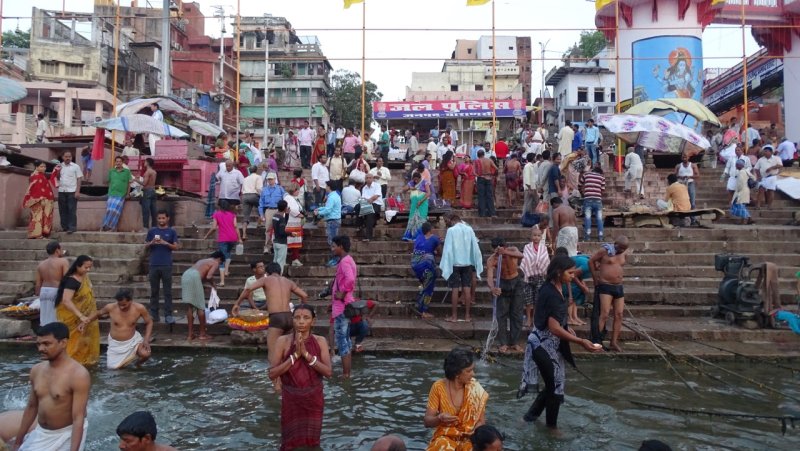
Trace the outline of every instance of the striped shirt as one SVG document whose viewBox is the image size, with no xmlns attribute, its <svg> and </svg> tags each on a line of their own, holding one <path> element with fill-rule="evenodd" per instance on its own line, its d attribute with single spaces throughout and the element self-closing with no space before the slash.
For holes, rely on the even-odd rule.
<svg viewBox="0 0 800 451">
<path fill-rule="evenodd" d="M 535 250 L 532 243 L 526 244 L 523 250 L 523 258 L 520 264 L 520 268 L 527 279 L 528 278 L 534 276 L 543 276 L 547 273 L 547 268 L 550 262 L 549 255 L 544 240 L 542 240 Z"/>
<path fill-rule="evenodd" d="M 587 172 L 582 175 L 582 192 L 585 199 L 602 199 L 602 194 L 605 188 L 605 179 L 602 174 L 595 172 Z"/>
</svg>

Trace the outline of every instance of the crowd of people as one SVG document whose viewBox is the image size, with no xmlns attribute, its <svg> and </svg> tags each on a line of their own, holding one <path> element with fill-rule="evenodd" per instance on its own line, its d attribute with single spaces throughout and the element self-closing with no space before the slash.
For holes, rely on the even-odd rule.
<svg viewBox="0 0 800 451">
<path fill-rule="evenodd" d="M 558 133 L 558 149 L 547 150 L 547 129 L 523 127 L 518 137 L 475 143 L 466 155 L 456 155 L 457 133 L 449 128 L 440 132 L 434 146 L 420 147 L 402 190 L 408 195 L 408 221 L 403 239 L 413 244 L 410 266 L 421 285 L 415 304 L 420 318 L 435 319 L 429 308 L 438 276 L 445 280 L 452 296 L 448 322 L 471 322 L 478 283 L 485 280 L 494 304 L 498 353 L 524 353 L 520 394 L 543 382 L 544 386 L 523 418 L 532 423 L 544 412 L 547 426 L 556 429 L 559 407 L 563 401 L 566 364 L 574 365 L 569 346 L 572 342 L 590 352 L 622 351 L 620 336 L 624 306 L 623 270 L 630 247 L 625 236 L 601 245 L 593 255 L 579 255 L 575 199 L 581 199 L 584 218 L 583 240 L 591 240 L 594 218 L 599 242 L 604 240 L 602 205 L 605 182 L 600 161 L 600 136 L 591 122 L 582 130 L 570 124 Z M 311 130 L 308 124 L 295 135 L 292 131 L 269 139 L 269 153 L 262 153 L 247 135 L 242 146 L 231 146 L 218 139 L 213 151 L 225 158 L 212 178 L 207 215 L 212 222 L 205 239 L 216 233 L 217 249 L 181 274 L 182 303 L 187 306 L 188 340 L 211 340 L 206 328 L 205 309 L 208 289 L 225 286 L 235 249 L 247 241 L 250 221 L 265 225 L 264 253 L 273 257 L 249 263 L 253 272 L 231 310 L 234 316 L 247 307 L 269 311 L 269 376 L 281 398 L 282 449 L 319 446 L 324 406 L 323 380 L 334 375 L 332 353 L 339 354 L 344 378 L 352 376 L 352 356 L 368 333 L 370 315 L 376 304 L 357 308 L 358 264 L 351 254 L 352 237 L 339 233 L 343 217 L 354 215 L 365 242 L 374 239 L 374 228 L 395 193 L 388 188 L 392 175 L 383 163 L 394 140 L 383 127 L 377 143 L 350 130 Z M 145 246 L 149 249 L 150 306 L 135 303 L 129 290 L 120 290 L 112 303 L 98 310 L 89 276 L 94 259 L 81 254 L 69 265 L 58 242 L 47 244 L 48 258 L 38 266 L 36 289 L 42 304 L 43 346 L 63 350 L 63 358 L 87 367 L 99 363 L 99 318 L 111 317 L 106 366 L 115 370 L 150 358 L 150 341 L 154 322 L 174 323 L 172 300 L 172 253 L 180 248 L 178 233 L 169 226 L 169 214 L 143 201 L 143 215 L 147 209 Z M 429 449 L 502 449 L 503 434 L 486 423 L 485 409 L 490 395 L 475 379 L 473 353 L 457 347 L 445 359 L 445 377 L 432 385 L 422 424 L 435 430 Z M 304 220 L 323 220 L 331 256 L 327 264 L 337 268 L 330 286 L 330 336 L 313 335 L 317 314 L 303 289 L 284 275 L 286 265 L 300 266 Z M 429 212 L 438 206 L 472 208 L 476 196 L 479 217 L 496 217 L 495 197 L 499 173 L 504 175 L 507 208 L 523 208 L 522 224 L 531 228 L 530 242 L 520 250 L 495 237 L 489 256 L 483 256 L 474 229 L 455 212 L 445 215 L 446 233 L 440 238 L 429 220 Z M 57 175 L 48 181 L 37 165 L 26 202 L 39 206 L 43 218 L 54 200 L 50 180 L 58 181 L 59 201 L 74 202 L 80 190 L 81 170 L 72 176 L 67 153 Z M 676 208 L 693 207 L 698 168 L 686 158 L 670 177 L 667 199 Z M 108 207 L 103 229 L 113 230 L 133 179 L 120 156 L 111 170 Z M 631 149 L 626 160 L 626 191 L 641 193 L 642 159 Z M 571 327 L 582 324 L 577 309 L 592 298 L 591 338 L 579 339 Z M 757 177 L 765 180 L 776 168 L 767 147 Z M 84 415 L 71 417 L 70 440 L 80 442 Z M 747 180 L 737 174 L 732 205 L 741 205 Z M 152 189 L 155 178 L 151 163 L 141 180 Z M 290 171 L 294 177 L 286 185 L 279 184 L 278 171 Z M 67 214 L 61 214 L 64 231 L 75 230 Z M 612 320 L 610 340 L 605 348 L 607 320 Z M 46 238 L 41 219 L 33 231 Z M 311 183 L 304 179 L 302 169 L 311 169 Z M 388 437 L 375 444 L 397 442 L 397 437 Z M 741 172 L 745 163 L 738 159 L 733 168 Z M 594 294 L 583 282 L 593 278 Z M 135 329 L 138 322 L 144 323 L 143 335 Z M 194 318 L 199 320 L 199 333 L 195 335 Z M 406 142 L 419 139 L 412 131 Z M 147 434 L 129 438 L 144 441 Z"/>
</svg>

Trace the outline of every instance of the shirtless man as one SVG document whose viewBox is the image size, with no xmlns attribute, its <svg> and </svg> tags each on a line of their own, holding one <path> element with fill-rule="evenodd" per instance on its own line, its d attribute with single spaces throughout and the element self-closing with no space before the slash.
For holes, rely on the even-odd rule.
<svg viewBox="0 0 800 451">
<path fill-rule="evenodd" d="M 150 341 L 152 333 L 153 323 L 148 311 L 142 304 L 132 301 L 132 294 L 130 289 L 122 288 L 115 295 L 116 303 L 108 304 L 88 317 L 79 325 L 78 330 L 82 332 L 85 327 L 92 321 L 107 316 L 112 320 L 108 338 L 107 365 L 108 369 L 121 369 L 137 359 L 137 366 L 148 360 L 151 354 Z M 144 338 L 136 329 L 136 324 L 141 317 L 145 324 Z"/>
<path fill-rule="evenodd" d="M 141 206 L 144 230 L 157 226 L 157 196 L 155 190 L 157 173 L 154 169 L 154 160 L 151 158 L 145 158 L 145 170 L 142 176 L 142 195 Z"/>
<path fill-rule="evenodd" d="M 213 288 L 215 287 L 214 276 L 225 257 L 221 251 L 216 251 L 207 258 L 199 260 L 190 268 L 183 273 L 181 278 L 182 300 L 187 306 L 188 340 L 190 341 L 196 338 L 203 340 L 210 340 L 212 337 L 206 334 L 206 320 L 205 315 L 206 299 L 204 287 L 204 283 L 209 285 Z M 197 311 L 200 332 L 198 337 L 193 335 L 193 330 L 194 311 Z"/>
<path fill-rule="evenodd" d="M 88 424 L 86 418 L 89 393 L 91 382 L 87 369 L 68 356 L 66 350 L 69 333 L 68 327 L 64 323 L 55 322 L 39 328 L 37 332 L 37 350 L 45 361 L 34 365 L 30 373 L 31 391 L 17 435 L 18 439 L 13 450 L 30 451 L 59 451 L 63 450 L 78 451 L 83 450 L 85 441 L 85 430 Z M 25 435 L 35 421 L 38 426 L 29 434 Z"/>
<path fill-rule="evenodd" d="M 577 255 L 578 231 L 575 212 L 569 204 L 565 204 L 560 197 L 553 197 L 550 202 L 551 202 L 553 221 L 553 232 L 556 237 L 556 247 L 565 247 L 570 257 Z"/>
<path fill-rule="evenodd" d="M 308 295 L 292 281 L 282 276 L 280 265 L 272 261 L 266 268 L 267 276 L 258 279 L 242 292 L 232 308 L 232 315 L 237 316 L 243 299 L 248 298 L 251 292 L 258 289 L 263 289 L 266 295 L 270 324 L 267 334 L 267 340 L 268 352 L 275 349 L 275 343 L 280 336 L 290 333 L 293 328 L 293 322 L 292 313 L 289 306 L 292 292 L 304 303 L 308 300 Z M 279 380 L 276 380 L 276 390 L 280 389 Z"/>
<path fill-rule="evenodd" d="M 44 261 L 40 262 L 37 268 L 35 284 L 35 294 L 39 296 L 41 305 L 40 310 L 40 325 L 42 326 L 56 321 L 55 304 L 55 300 L 60 283 L 69 268 L 69 262 L 63 257 L 65 253 L 58 241 L 52 241 L 47 244 L 46 249 L 48 256 Z"/>
<path fill-rule="evenodd" d="M 157 429 L 155 420 L 150 412 L 144 411 L 137 411 L 125 418 L 117 427 L 116 432 L 120 439 L 118 447 L 120 450 L 133 451 L 178 451 L 170 446 L 156 443 Z"/>
<path fill-rule="evenodd" d="M 607 243 L 590 258 L 589 267 L 594 283 L 595 294 L 592 314 L 591 339 L 593 343 L 601 343 L 606 333 L 606 323 L 613 307 L 613 320 L 612 335 L 610 343 L 610 348 L 615 351 L 622 352 L 619 342 L 624 306 L 623 273 L 623 267 L 626 263 L 626 257 L 628 253 L 629 241 L 626 236 L 619 236 L 613 245 Z"/>
</svg>

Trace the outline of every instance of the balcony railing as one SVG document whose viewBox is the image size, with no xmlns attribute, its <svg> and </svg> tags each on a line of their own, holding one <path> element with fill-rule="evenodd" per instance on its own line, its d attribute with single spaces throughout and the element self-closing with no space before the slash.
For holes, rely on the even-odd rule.
<svg viewBox="0 0 800 451">
<path fill-rule="evenodd" d="M 295 97 L 269 97 L 268 101 L 269 105 L 298 105 L 302 106 L 311 104 L 312 105 L 323 103 L 326 101 L 326 97 L 316 96 L 299 96 Z M 264 96 L 254 96 L 251 103 L 257 105 L 264 103 Z"/>
</svg>

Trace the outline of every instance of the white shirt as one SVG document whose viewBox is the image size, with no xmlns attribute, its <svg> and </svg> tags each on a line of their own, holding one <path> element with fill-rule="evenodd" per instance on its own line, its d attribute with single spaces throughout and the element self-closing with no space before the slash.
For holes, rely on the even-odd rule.
<svg viewBox="0 0 800 451">
<path fill-rule="evenodd" d="M 151 117 L 160 121 L 163 122 L 164 120 L 163 114 L 160 109 L 152 113 Z"/>
<path fill-rule="evenodd" d="M 794 158 L 795 148 L 795 144 L 787 139 L 780 143 L 776 149 L 778 154 L 782 160 L 791 160 Z"/>
<path fill-rule="evenodd" d="M 747 139 L 747 143 L 751 145 L 755 139 L 759 139 L 760 141 L 761 137 L 760 134 L 758 130 L 752 127 L 748 127 L 742 134 L 742 140 Z"/>
<path fill-rule="evenodd" d="M 345 129 L 340 127 L 336 129 L 336 139 L 339 140 L 344 139 L 346 131 Z"/>
<path fill-rule="evenodd" d="M 529 162 L 525 164 L 523 171 L 523 177 L 524 189 L 536 189 L 537 183 L 537 177 L 536 164 L 532 162 Z"/>
<path fill-rule="evenodd" d="M 763 157 L 759 158 L 754 168 L 759 173 L 761 178 L 777 175 L 779 173 L 779 169 L 775 169 L 769 170 L 768 169 L 774 166 L 782 166 L 782 162 L 780 158 L 775 155 L 769 158 Z"/>
<path fill-rule="evenodd" d="M 320 162 L 316 162 L 312 167 L 312 180 L 317 181 L 321 188 L 325 188 L 327 180 L 330 180 L 329 172 L 326 166 Z"/>
<path fill-rule="evenodd" d="M 242 186 L 242 190 L 243 194 L 260 194 L 262 190 L 263 186 L 264 180 L 258 173 L 252 173 L 245 178 Z"/>
<path fill-rule="evenodd" d="M 125 146 L 122 152 L 122 155 L 131 157 L 134 156 L 139 156 L 140 154 L 139 150 L 136 148 L 132 146 Z"/>
<path fill-rule="evenodd" d="M 47 129 L 47 125 L 46 121 L 43 119 L 38 121 L 36 133 L 37 138 L 38 137 L 43 137 L 46 133 Z"/>
<path fill-rule="evenodd" d="M 345 170 L 347 166 L 344 157 L 332 156 L 328 161 L 327 165 L 329 169 L 329 177 L 335 180 L 342 180 L 346 177 Z"/>
<path fill-rule="evenodd" d="M 273 146 L 277 148 L 284 148 L 287 135 L 285 132 L 284 133 L 280 133 L 273 135 Z"/>
<path fill-rule="evenodd" d="M 494 140 L 494 127 L 490 127 L 487 131 L 486 130 L 484 142 L 489 142 L 492 146 L 493 148 Z"/>
<path fill-rule="evenodd" d="M 752 164 L 749 158 L 743 155 L 742 157 L 734 157 L 727 160 L 725 168 L 723 172 L 723 176 L 733 177 L 735 178 L 737 176 L 736 163 L 737 160 L 742 159 L 744 162 L 744 168 L 749 170 L 752 168 Z"/>
<path fill-rule="evenodd" d="M 77 190 L 78 179 L 82 178 L 82 171 L 78 164 L 73 162 L 68 165 L 62 163 L 60 172 L 59 181 L 58 192 L 73 193 Z"/>
<path fill-rule="evenodd" d="M 314 140 L 315 134 L 311 128 L 307 127 L 300 130 L 298 134 L 299 146 L 311 146 Z"/>
<path fill-rule="evenodd" d="M 426 150 L 429 155 L 434 155 L 435 157 L 437 150 L 437 145 L 434 141 L 430 141 L 427 146 Z"/>
<path fill-rule="evenodd" d="M 220 186 L 219 199 L 239 199 L 242 186 L 244 182 L 244 178 L 241 172 L 238 169 L 234 168 L 229 173 L 226 169 L 217 173 L 217 179 L 219 180 Z"/>
<path fill-rule="evenodd" d="M 378 195 L 377 199 L 371 202 L 378 205 L 383 206 L 382 192 L 380 184 L 373 182 L 369 187 L 366 183 L 362 188 L 362 198 L 369 200 L 373 196 Z"/>
<path fill-rule="evenodd" d="M 341 199 L 343 206 L 349 206 L 353 207 L 358 204 L 361 194 L 353 185 L 348 185 L 342 190 Z"/>
<path fill-rule="evenodd" d="M 630 152 L 626 155 L 624 164 L 626 168 L 631 169 L 642 168 L 642 162 L 640 156 L 634 152 Z"/>
<path fill-rule="evenodd" d="M 376 177 L 376 179 L 380 185 L 387 185 L 391 178 L 391 174 L 389 170 L 385 166 L 380 168 L 376 167 L 370 169 L 369 173 Z"/>
</svg>

